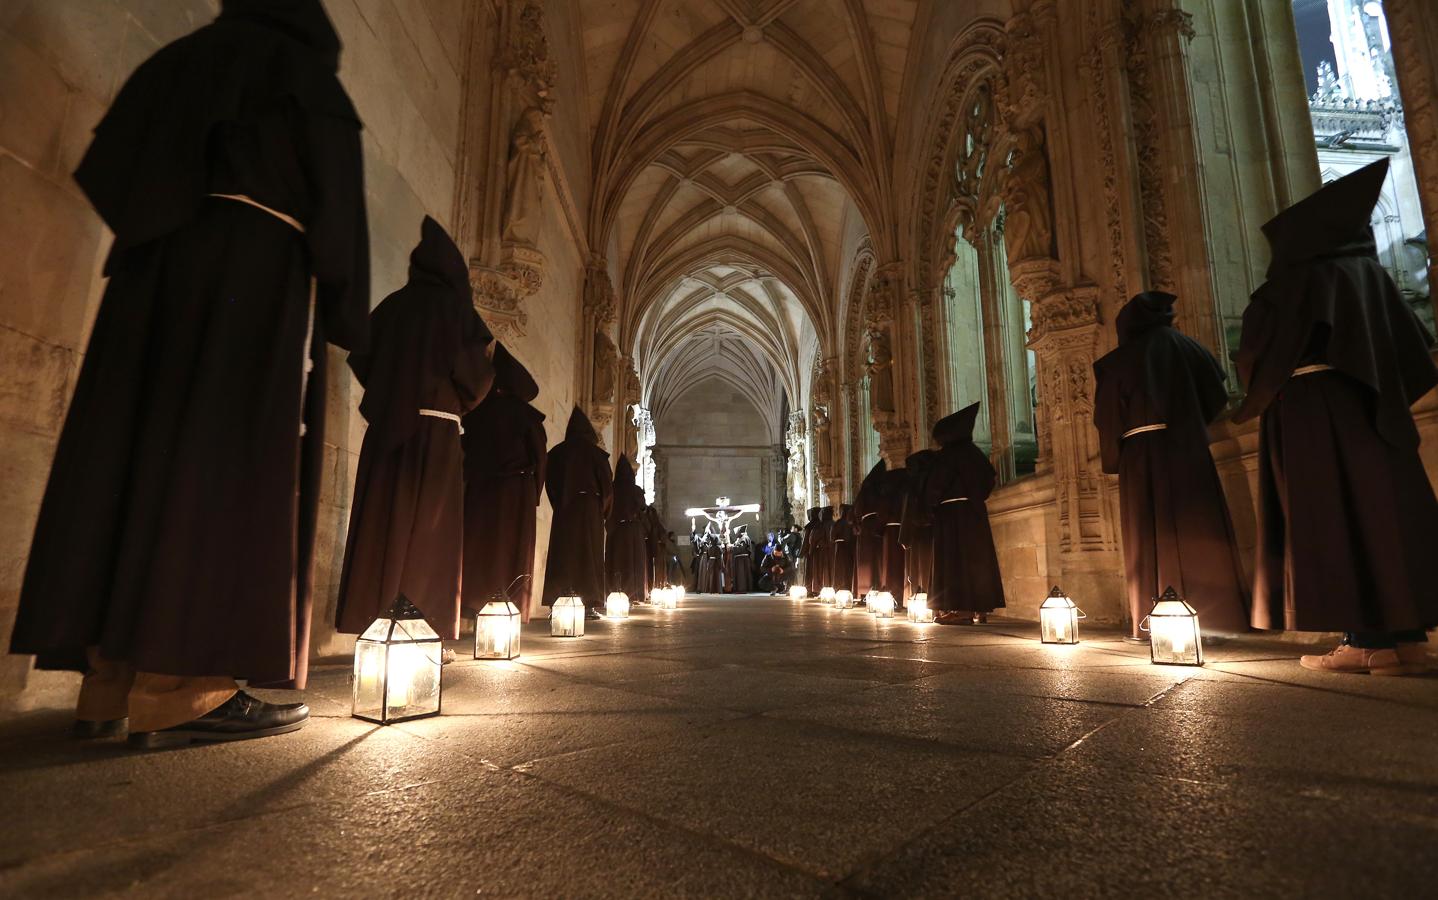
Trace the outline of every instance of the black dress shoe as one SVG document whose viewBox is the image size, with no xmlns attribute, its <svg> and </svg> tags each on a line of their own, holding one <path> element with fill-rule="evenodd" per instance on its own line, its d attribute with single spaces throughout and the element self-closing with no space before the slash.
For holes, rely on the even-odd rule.
<svg viewBox="0 0 1438 900">
<path fill-rule="evenodd" d="M 82 740 L 88 740 L 110 738 L 118 736 L 126 730 L 128 719 L 123 717 L 117 719 L 100 721 L 76 720 L 73 725 L 70 734 L 73 739 Z"/>
<path fill-rule="evenodd" d="M 305 703 L 283 704 L 269 704 L 240 691 L 211 712 L 189 722 L 159 731 L 130 733 L 129 746 L 141 749 L 153 749 L 187 745 L 192 742 L 237 741 L 286 733 L 302 728 L 310 716 L 308 707 Z"/>
</svg>

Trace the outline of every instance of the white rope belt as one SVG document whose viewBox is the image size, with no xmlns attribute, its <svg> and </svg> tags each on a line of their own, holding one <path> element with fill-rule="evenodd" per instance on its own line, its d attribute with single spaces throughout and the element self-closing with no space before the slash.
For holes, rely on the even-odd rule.
<svg viewBox="0 0 1438 900">
<path fill-rule="evenodd" d="M 246 195 L 241 194 L 211 193 L 208 196 L 226 199 L 249 205 L 267 213 L 304 234 L 306 230 L 303 224 L 293 217 L 261 203 Z"/>
<path fill-rule="evenodd" d="M 877 515 L 879 514 L 875 512 L 871 512 L 861 517 L 861 521 Z"/>
<path fill-rule="evenodd" d="M 943 500 L 940 505 L 942 505 L 959 502 L 966 501 L 970 499 L 966 497 L 957 497 Z"/>
<path fill-rule="evenodd" d="M 1299 367 L 1293 371 L 1292 377 L 1296 377 L 1304 375 L 1334 370 L 1334 366 L 1327 364 L 1315 364 Z"/>
<path fill-rule="evenodd" d="M 1168 428 L 1167 424 L 1151 424 L 1137 427 L 1130 429 L 1122 434 L 1121 440 L 1143 433 L 1153 432 L 1165 430 Z"/>
<path fill-rule="evenodd" d="M 461 417 L 453 413 L 431 409 L 423 408 L 419 410 L 419 416 L 424 416 L 447 420 L 455 423 L 461 436 L 465 433 L 461 423 Z"/>
<path fill-rule="evenodd" d="M 885 527 L 901 527 L 903 523 L 899 522 L 887 522 Z"/>
</svg>

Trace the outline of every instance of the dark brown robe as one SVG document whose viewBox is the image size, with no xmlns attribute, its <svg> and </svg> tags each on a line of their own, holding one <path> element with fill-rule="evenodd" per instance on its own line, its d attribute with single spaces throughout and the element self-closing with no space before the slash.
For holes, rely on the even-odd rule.
<svg viewBox="0 0 1438 900">
<path fill-rule="evenodd" d="M 655 587 L 662 586 L 668 582 L 667 533 L 657 510 L 651 505 L 646 505 L 641 516 L 645 532 L 646 566 L 645 570 L 646 580 L 645 589 L 647 597 Z"/>
<path fill-rule="evenodd" d="M 504 595 L 520 609 L 526 622 L 530 614 L 538 506 L 542 494 L 547 460 L 544 415 L 531 405 L 540 392 L 536 381 L 502 344 L 496 344 L 493 362 L 496 377 L 489 396 L 464 418 L 463 450 L 465 482 L 463 604 L 467 611 L 478 611 L 496 595 Z"/>
<path fill-rule="evenodd" d="M 361 634 L 402 596 L 415 606 L 443 639 L 458 639 L 461 610 L 464 504 L 460 423 L 423 412 L 432 411 L 463 417 L 488 394 L 494 374 L 486 349 L 493 338 L 472 306 L 465 258 L 438 222 L 424 218 L 420 243 L 411 254 L 408 283 L 379 304 L 371 315 L 372 342 L 369 351 L 352 354 L 348 362 L 366 391 L 359 408 L 368 423 L 360 454 L 336 616 L 338 632 Z"/>
<path fill-rule="evenodd" d="M 754 589 L 753 567 L 754 547 L 753 542 L 746 537 L 737 541 L 731 549 L 731 561 L 730 568 L 731 576 L 729 588 L 729 593 L 751 593 Z"/>
<path fill-rule="evenodd" d="M 1235 633 L 1248 630 L 1248 591 L 1223 490 L 1209 448 L 1208 426 L 1226 406 L 1225 374 L 1217 360 L 1200 344 L 1172 328 L 1174 295 L 1151 291 L 1134 297 L 1117 316 L 1119 346 L 1096 362 L 1095 424 L 1100 436 L 1103 471 L 1119 475 L 1125 568 L 1131 636 L 1142 637 L 1138 626 L 1164 588 L 1172 585 L 1198 612 L 1203 629 Z M 1132 429 L 1159 424 L 1166 428 L 1124 436 Z"/>
<path fill-rule="evenodd" d="M 816 547 L 821 511 L 820 507 L 807 509 L 807 521 L 802 531 L 799 558 L 803 569 L 802 576 L 809 595 L 813 596 L 817 595 L 822 586 L 817 580 L 817 562 Z"/>
<path fill-rule="evenodd" d="M 985 502 L 996 482 L 996 472 L 985 454 L 972 442 L 972 430 L 980 407 L 977 403 L 939 421 L 934 427 L 933 438 L 941 445 L 925 478 L 925 501 L 933 515 L 933 572 L 929 598 L 930 608 L 943 611 L 989 612 L 1005 605 L 1002 581 Z"/>
<path fill-rule="evenodd" d="M 848 590 L 853 592 L 855 588 L 855 577 L 856 525 L 853 518 L 853 505 L 843 504 L 831 522 L 829 531 L 831 551 L 830 585 L 837 590 Z"/>
<path fill-rule="evenodd" d="M 602 608 L 605 602 L 604 529 L 613 498 L 613 484 L 606 452 L 598 446 L 598 436 L 584 413 L 576 407 L 571 414 L 564 440 L 550 451 L 546 471 L 546 492 L 554 512 L 550 531 L 543 598 L 544 605 L 552 606 L 557 597 L 577 592 L 588 609 Z"/>
<path fill-rule="evenodd" d="M 904 548 L 906 589 L 908 596 L 929 591 L 932 580 L 933 564 L 933 514 L 925 499 L 927 476 L 937 456 L 937 450 L 925 449 L 910 455 L 906 460 L 905 472 L 907 476 L 901 518 L 900 541 Z"/>
<path fill-rule="evenodd" d="M 54 460 L 22 583 L 11 652 L 38 654 L 38 667 L 84 670 L 86 647 L 143 671 L 184 676 L 229 675 L 263 686 L 303 687 L 307 675 L 315 527 L 324 452 L 326 342 L 358 350 L 368 341 L 369 265 L 359 121 L 336 76 L 340 43 L 317 1 L 263 13 L 271 5 L 229 0 L 217 22 L 162 48 L 130 77 L 101 121 L 75 178 L 116 237 L 104 273 L 109 276 Z M 262 209 L 208 193 L 243 194 L 304 224 L 304 233 Z"/>
<path fill-rule="evenodd" d="M 906 593 L 905 551 L 901 539 L 903 509 L 908 483 L 908 474 L 903 468 L 885 471 L 879 486 L 878 520 L 884 525 L 881 534 L 881 553 L 876 571 L 875 589 L 890 592 L 899 606 L 903 606 Z"/>
<path fill-rule="evenodd" d="M 645 597 L 645 586 L 648 557 L 645 545 L 645 524 L 643 520 L 645 501 L 643 489 L 637 485 L 633 469 L 626 455 L 621 455 L 616 465 L 613 481 L 613 501 L 607 523 L 607 540 L 605 556 L 607 590 L 624 592 L 632 602 L 642 602 Z"/>
<path fill-rule="evenodd" d="M 881 459 L 872 468 L 861 484 L 855 500 L 853 513 L 857 523 L 855 558 L 855 592 L 861 596 L 867 594 L 871 589 L 878 590 L 884 579 L 881 574 L 884 546 L 884 523 L 881 500 L 882 485 L 887 468 L 886 463 Z"/>
<path fill-rule="evenodd" d="M 834 511 L 832 507 L 821 507 L 819 513 L 819 519 L 815 529 L 813 547 L 814 579 L 817 589 L 813 592 L 817 594 L 824 586 L 838 588 L 833 583 L 833 557 Z"/>
<path fill-rule="evenodd" d="M 1438 533 L 1438 505 L 1418 453 L 1419 436 L 1408 407 L 1438 383 L 1438 372 L 1429 353 L 1431 340 L 1378 260 L 1369 220 L 1388 170 L 1385 159 L 1330 184 L 1263 226 L 1274 256 L 1266 280 L 1245 311 L 1238 364 L 1249 392 L 1235 418 L 1243 421 L 1261 413 L 1259 459 L 1260 510 L 1252 624 L 1257 628 L 1332 631 L 1400 631 L 1438 626 L 1438 568 L 1434 565 L 1433 536 Z M 1295 370 L 1314 365 L 1332 366 L 1330 370 L 1298 375 Z"/>
<path fill-rule="evenodd" d="M 698 590 L 702 593 L 720 593 L 723 587 L 722 582 L 722 574 L 723 556 L 722 551 L 716 539 L 711 537 L 706 539 L 702 552 L 699 565 L 699 585 Z"/>
</svg>

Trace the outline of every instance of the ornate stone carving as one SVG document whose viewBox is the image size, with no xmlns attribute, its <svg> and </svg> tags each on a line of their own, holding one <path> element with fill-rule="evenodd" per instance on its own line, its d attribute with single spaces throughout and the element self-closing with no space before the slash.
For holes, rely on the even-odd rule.
<svg viewBox="0 0 1438 900">
<path fill-rule="evenodd" d="M 548 147 L 544 123 L 545 115 L 538 107 L 529 107 L 521 116 L 512 133 L 510 152 L 506 170 L 506 190 L 502 221 L 502 237 L 504 246 L 537 247 L 544 221 L 545 198 L 548 180 L 547 167 Z"/>
<path fill-rule="evenodd" d="M 1003 188 L 1006 218 L 1004 224 L 1005 246 L 1011 267 L 1023 260 L 1052 256 L 1053 250 L 1053 212 L 1048 163 L 1045 155 L 1043 129 L 1035 128 L 1016 133 L 1008 162 L 1008 175 Z"/>
<path fill-rule="evenodd" d="M 601 329 L 594 332 L 593 384 L 592 399 L 598 403 L 612 404 L 616 398 L 616 377 L 618 373 L 619 356 L 614 341 Z"/>
<path fill-rule="evenodd" d="M 786 435 L 785 446 L 787 453 L 787 488 L 789 501 L 796 520 L 800 520 L 804 511 L 809 507 L 807 485 L 807 437 L 806 418 L 801 410 L 790 413 Z"/>
<path fill-rule="evenodd" d="M 602 256 L 595 254 L 586 268 L 584 291 L 583 296 L 584 312 L 592 317 L 597 325 L 602 326 L 613 322 L 617 315 L 617 305 L 613 285 L 608 273 L 606 263 Z"/>
<path fill-rule="evenodd" d="M 1045 66 L 1046 48 L 1044 36 L 1031 16 L 1020 12 L 1009 19 L 1005 27 L 1007 39 L 1003 57 L 1004 78 L 998 96 L 999 108 L 1004 121 L 1014 130 L 1022 130 L 1042 120 L 1044 107 L 1047 97 Z"/>
<path fill-rule="evenodd" d="M 865 371 L 869 380 L 869 390 L 871 410 L 876 416 L 880 413 L 892 413 L 896 412 L 894 389 L 893 356 L 888 335 L 884 329 L 875 327 L 866 332 L 866 350 Z"/>
<path fill-rule="evenodd" d="M 1118 180 L 1119 172 L 1114 141 L 1112 99 L 1108 87 L 1108 61 L 1125 42 L 1122 24 L 1099 30 L 1097 24 L 1097 7 L 1092 7 L 1090 15 L 1090 26 L 1100 34 L 1085 56 L 1086 76 L 1084 80 L 1088 88 L 1089 100 L 1096 119 L 1103 196 L 1113 292 L 1120 300 L 1128 295 L 1125 274 L 1123 221 Z"/>
<path fill-rule="evenodd" d="M 509 39 L 497 61 L 498 66 L 519 86 L 530 94 L 546 115 L 552 110 L 554 85 L 557 77 L 556 65 L 550 57 L 543 7 L 539 0 L 511 0 Z"/>
<path fill-rule="evenodd" d="M 470 279 L 472 298 L 475 306 L 498 337 L 511 340 L 526 333 L 527 316 L 522 307 L 523 301 L 542 287 L 544 272 L 544 256 L 531 248 L 505 247 L 505 254 L 500 266 L 491 268 L 472 261 L 470 265 Z"/>
</svg>

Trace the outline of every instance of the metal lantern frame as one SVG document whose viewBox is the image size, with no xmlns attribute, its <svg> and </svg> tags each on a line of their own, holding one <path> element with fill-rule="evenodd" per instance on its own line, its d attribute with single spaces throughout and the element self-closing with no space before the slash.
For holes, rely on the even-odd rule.
<svg viewBox="0 0 1438 900">
<path fill-rule="evenodd" d="M 1070 645 L 1079 643 L 1078 632 L 1078 621 L 1087 617 L 1059 586 L 1055 585 L 1048 596 L 1039 607 L 1041 644 Z"/>
<path fill-rule="evenodd" d="M 911 596 L 906 605 L 906 616 L 909 622 L 916 624 L 932 624 L 935 620 L 934 610 L 929 605 L 927 592 L 920 591 Z"/>
<path fill-rule="evenodd" d="M 651 597 L 654 604 L 661 610 L 673 611 L 678 609 L 682 594 L 679 589 L 674 586 L 668 586 L 653 591 Z"/>
<path fill-rule="evenodd" d="M 387 613 L 378 618 L 356 641 L 353 676 L 352 703 L 352 717 L 386 726 L 440 715 L 442 710 L 443 641 L 408 598 L 400 596 Z M 410 657 L 422 655 L 422 669 L 432 669 L 434 680 L 434 708 L 410 714 L 394 714 L 391 702 L 391 681 L 397 650 Z M 375 676 L 366 673 L 369 661 L 378 656 L 378 716 L 361 712 L 361 693 Z M 375 707 L 374 702 L 366 702 L 363 708 L 367 710 Z M 412 698 L 412 690 L 406 689 L 406 699 Z M 398 708 L 408 709 L 408 703 Z"/>
<path fill-rule="evenodd" d="M 1150 637 L 1151 662 L 1155 664 L 1200 666 L 1204 664 L 1201 629 L 1197 611 L 1169 585 L 1160 597 L 1155 598 L 1153 607 L 1140 625 L 1141 630 L 1148 632 Z M 1186 650 L 1165 653 L 1161 659 L 1157 641 L 1164 640 L 1172 641 L 1180 636 L 1184 639 Z M 1177 658 L 1181 652 L 1182 658 Z"/>
<path fill-rule="evenodd" d="M 551 610 L 551 636 L 581 638 L 585 636 L 585 623 L 587 611 L 584 606 L 582 598 L 578 594 L 568 593 L 557 598 Z M 566 620 L 569 624 L 563 625 Z"/>
<path fill-rule="evenodd" d="M 605 618 L 624 619 L 630 618 L 631 602 L 626 592 L 614 591 L 607 595 L 605 603 Z"/>
<path fill-rule="evenodd" d="M 512 602 L 497 594 L 475 615 L 473 654 L 473 659 L 500 660 L 511 660 L 521 656 L 522 619 L 520 611 Z M 491 632 L 489 641 L 485 641 L 485 632 L 492 629 L 505 629 L 504 651 L 500 652 Z"/>
<path fill-rule="evenodd" d="M 836 592 L 834 588 L 830 586 L 826 586 L 821 588 L 819 595 L 819 599 L 826 604 L 833 604 Z"/>
<path fill-rule="evenodd" d="M 898 605 L 891 591 L 880 590 L 874 593 L 870 603 L 870 609 L 876 618 L 883 619 L 893 619 Z"/>
<path fill-rule="evenodd" d="M 808 593 L 807 588 L 801 585 L 794 585 L 789 588 L 789 599 L 796 602 L 807 599 Z"/>
<path fill-rule="evenodd" d="M 852 592 L 846 589 L 840 589 L 834 593 L 834 607 L 837 609 L 849 609 L 856 607 L 856 602 Z"/>
</svg>

